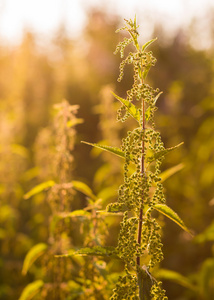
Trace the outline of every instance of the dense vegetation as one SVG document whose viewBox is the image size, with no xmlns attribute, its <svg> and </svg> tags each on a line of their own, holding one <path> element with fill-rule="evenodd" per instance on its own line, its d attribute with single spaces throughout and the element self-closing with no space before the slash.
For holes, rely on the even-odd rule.
<svg viewBox="0 0 214 300">
<path fill-rule="evenodd" d="M 119 276 L 124 276 L 124 265 L 115 256 L 106 258 L 105 254 L 117 245 L 117 240 L 121 218 L 97 212 L 104 210 L 109 203 L 117 202 L 117 189 L 123 182 L 123 160 L 109 153 L 90 148 L 79 141 L 85 141 L 118 147 L 128 131 L 134 129 L 133 121 L 129 120 L 122 124 L 115 121 L 119 102 L 114 100 L 110 91 L 116 90 L 118 95 L 125 98 L 127 90 L 132 88 L 133 71 L 127 65 L 123 80 L 117 84 L 119 57 L 113 55 L 118 40 L 115 31 L 119 26 L 119 21 L 97 12 L 90 15 L 87 28 L 78 42 L 68 38 L 62 28 L 47 50 L 42 50 L 37 47 L 35 38 L 31 33 L 27 33 L 19 47 L 8 49 L 2 45 L 0 55 L 1 74 L 0 81 L 0 134 L 1 142 L 0 153 L 1 157 L 0 168 L 0 299 L 18 299 L 25 287 L 34 282 L 27 291 L 29 295 L 39 291 L 34 299 L 109 299 Z M 162 238 L 164 259 L 155 271 L 154 277 L 163 281 L 163 286 L 169 299 L 213 299 L 214 292 L 213 223 L 214 203 L 213 198 L 214 166 L 213 79 L 214 71 L 212 54 L 194 49 L 178 36 L 169 44 L 165 45 L 158 40 L 152 47 L 157 62 L 155 68 L 151 69 L 148 80 L 150 85 L 159 87 L 164 93 L 157 102 L 158 110 L 155 114 L 156 127 L 160 132 L 166 148 L 185 142 L 180 148 L 167 154 L 161 167 L 162 175 L 169 179 L 164 181 L 164 192 L 169 206 L 184 220 L 187 227 L 193 229 L 194 239 L 170 220 L 158 215 L 158 221 L 162 228 Z M 98 256 L 85 257 L 86 250 L 96 247 Z M 25 258 L 30 249 L 34 250 L 27 260 Z M 157 31 L 154 36 L 161 37 L 163 33 Z M 100 246 L 105 246 L 106 252 L 102 254 Z"/>
</svg>

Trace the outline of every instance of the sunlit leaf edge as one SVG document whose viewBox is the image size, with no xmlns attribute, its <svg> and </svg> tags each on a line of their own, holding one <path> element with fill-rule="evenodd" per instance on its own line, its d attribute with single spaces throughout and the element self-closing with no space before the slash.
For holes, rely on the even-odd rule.
<svg viewBox="0 0 214 300">
<path fill-rule="evenodd" d="M 24 199 L 28 199 L 33 196 L 55 185 L 56 183 L 52 180 L 48 180 L 50 181 L 47 181 L 37 185 L 34 187 L 28 192 L 24 195 Z"/>
<path fill-rule="evenodd" d="M 188 228 L 186 226 L 182 220 L 174 210 L 173 210 L 168 206 L 165 204 L 156 204 L 152 207 L 161 213 L 166 216 L 177 224 L 184 230 L 190 234 L 192 235 L 192 234 Z"/>
<path fill-rule="evenodd" d="M 117 254 L 114 247 L 109 246 L 103 247 L 99 246 L 95 246 L 93 247 L 88 247 L 82 248 L 78 250 L 71 253 L 59 255 L 55 256 L 58 257 L 64 257 L 81 256 L 104 256 L 108 257 L 110 256 L 117 257 Z"/>
<path fill-rule="evenodd" d="M 182 163 L 179 164 L 174 166 L 164 171 L 160 174 L 161 182 L 163 182 L 176 173 L 183 169 L 186 166 Z"/>
<path fill-rule="evenodd" d="M 120 148 L 116 147 L 102 145 L 94 143 L 90 143 L 88 142 L 82 141 L 82 143 L 95 147 L 100 149 L 114 154 L 120 157 L 125 158 L 125 154 L 124 153 Z"/>
<path fill-rule="evenodd" d="M 180 143 L 177 145 L 170 148 L 167 148 L 163 150 L 161 150 L 155 153 L 151 156 L 147 157 L 146 160 L 150 163 L 158 159 L 172 151 L 176 149 L 184 144 L 182 141 L 181 143 Z"/>
<path fill-rule="evenodd" d="M 189 279 L 189 278 L 186 277 L 177 272 L 171 270 L 165 269 L 159 269 L 155 274 L 156 278 L 158 278 L 162 280 L 169 280 L 177 283 L 180 285 L 195 291 L 197 291 L 197 287 L 193 285 Z"/>
<path fill-rule="evenodd" d="M 136 106 L 129 101 L 120 97 L 113 92 L 112 91 L 113 96 L 118 100 L 124 105 L 125 105 L 125 106 L 132 117 L 139 123 L 141 118 L 140 111 Z"/>
<path fill-rule="evenodd" d="M 151 44 L 157 40 L 157 36 L 156 38 L 152 39 L 145 43 L 142 47 L 142 52 L 144 52 L 146 48 L 150 46 Z"/>
<path fill-rule="evenodd" d="M 18 300 L 29 300 L 33 298 L 40 290 L 43 287 L 44 283 L 42 280 L 37 280 L 27 285 L 22 292 L 22 293 Z"/>
<path fill-rule="evenodd" d="M 48 245 L 44 243 L 40 243 L 36 245 L 35 245 L 30 249 L 26 255 L 23 263 L 22 274 L 25 275 L 26 275 L 28 271 L 31 266 L 45 251 L 48 247 Z"/>
<path fill-rule="evenodd" d="M 96 194 L 95 196 L 92 191 L 88 185 L 80 181 L 72 181 L 72 185 L 75 190 L 77 190 L 81 192 L 90 198 L 94 200 L 97 200 Z"/>
</svg>

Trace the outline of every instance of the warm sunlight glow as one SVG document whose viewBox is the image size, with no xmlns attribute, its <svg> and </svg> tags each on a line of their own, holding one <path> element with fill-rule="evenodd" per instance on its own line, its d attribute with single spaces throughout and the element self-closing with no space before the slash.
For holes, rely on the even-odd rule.
<svg viewBox="0 0 214 300">
<path fill-rule="evenodd" d="M 90 7 L 96 8 L 101 8 L 105 7 L 108 12 L 119 14 L 124 18 L 132 18 L 137 11 L 139 19 L 149 16 L 149 19 L 152 23 L 159 18 L 169 32 L 173 30 L 181 25 L 188 26 L 193 16 L 202 16 L 207 8 L 208 4 L 214 7 L 213 0 L 152 0 L 148 1 L 144 0 L 111 0 L 107 1 L 103 0 L 18 0 L 2 0 L 0 3 L 0 37 L 9 41 L 15 42 L 19 41 L 25 28 L 34 31 L 43 36 L 54 32 L 58 27 L 60 23 L 64 23 L 68 31 L 74 36 L 78 34 L 84 26 L 87 12 Z"/>
</svg>

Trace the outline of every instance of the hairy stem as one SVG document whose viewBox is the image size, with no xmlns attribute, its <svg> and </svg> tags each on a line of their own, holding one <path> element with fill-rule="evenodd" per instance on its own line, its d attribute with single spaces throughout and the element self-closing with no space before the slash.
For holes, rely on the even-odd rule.
<svg viewBox="0 0 214 300">
<path fill-rule="evenodd" d="M 142 131 L 143 135 L 142 140 L 142 148 L 141 167 L 141 176 L 143 179 L 145 172 L 144 156 L 145 144 L 144 138 L 145 130 L 145 101 L 146 100 L 142 99 Z M 138 233 L 137 240 L 139 247 L 141 244 L 142 229 L 143 215 L 143 209 L 144 193 L 142 193 L 142 201 L 140 210 L 139 214 L 138 229 Z M 142 273 L 140 269 L 138 271 L 138 277 L 139 295 L 139 299 L 143 299 L 143 292 Z M 136 260 L 137 268 L 140 268 L 140 256 L 137 256 Z"/>
<path fill-rule="evenodd" d="M 146 100 L 142 99 L 142 131 L 143 135 L 142 140 L 142 149 L 141 166 L 141 176 L 143 179 L 145 172 L 144 156 L 145 144 L 144 138 L 145 130 L 145 101 Z M 143 209 L 144 193 L 142 193 L 142 201 L 139 216 L 138 230 L 138 234 L 137 241 L 140 246 L 141 244 L 142 226 L 143 216 Z M 138 256 L 136 260 L 137 265 L 140 266 L 140 256 Z M 143 81 L 142 79 L 142 83 L 143 85 Z"/>
</svg>

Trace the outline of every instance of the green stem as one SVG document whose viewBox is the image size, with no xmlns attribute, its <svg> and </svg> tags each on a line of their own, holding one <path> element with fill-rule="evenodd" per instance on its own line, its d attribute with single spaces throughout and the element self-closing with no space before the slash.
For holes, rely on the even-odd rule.
<svg viewBox="0 0 214 300">
<path fill-rule="evenodd" d="M 144 160 L 145 160 L 144 156 L 145 146 L 144 136 L 145 128 L 145 101 L 146 100 L 142 99 L 142 130 L 143 134 L 142 141 L 142 149 L 141 166 L 141 176 L 143 179 L 145 172 L 145 164 Z M 142 192 L 142 201 L 139 216 L 138 230 L 138 234 L 137 241 L 140 246 L 141 244 L 141 238 L 142 230 L 143 212 L 143 207 L 144 195 Z M 140 266 L 140 257 L 138 256 L 136 261 L 138 266 Z M 142 83 L 143 85 L 143 81 L 142 79 Z"/>
<path fill-rule="evenodd" d="M 145 164 L 144 160 L 145 160 L 144 156 L 145 144 L 144 138 L 145 126 L 145 101 L 146 100 L 142 99 L 142 130 L 143 134 L 142 143 L 142 148 L 141 167 L 141 176 L 143 179 L 145 172 Z M 142 201 L 140 210 L 139 214 L 138 231 L 137 241 L 139 246 L 141 246 L 142 227 L 143 219 L 143 207 L 144 195 L 142 192 Z M 136 261 L 138 272 L 137 273 L 138 278 L 139 294 L 139 298 L 140 300 L 143 299 L 143 288 L 142 277 L 142 273 L 140 269 L 140 264 L 141 264 L 140 260 L 140 256 L 137 256 Z M 143 81 L 142 79 L 142 83 L 143 85 Z"/>
</svg>

